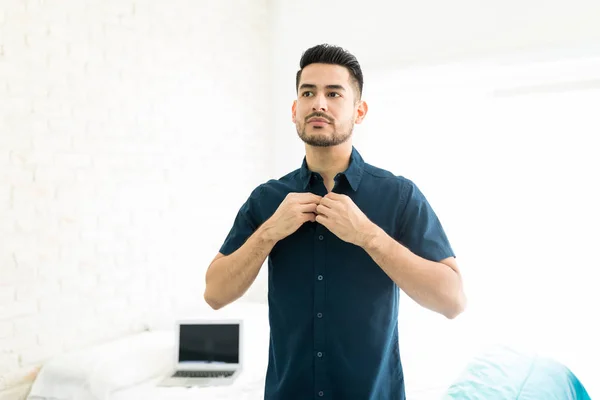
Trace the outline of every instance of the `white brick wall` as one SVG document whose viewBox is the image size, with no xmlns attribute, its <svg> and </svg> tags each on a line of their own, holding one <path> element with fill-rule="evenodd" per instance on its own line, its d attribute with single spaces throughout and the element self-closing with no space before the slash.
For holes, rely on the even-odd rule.
<svg viewBox="0 0 600 400">
<path fill-rule="evenodd" d="M 0 2 L 0 399 L 20 399 L 28 389 L 27 380 L 31 369 L 53 355 L 143 329 L 148 321 L 174 314 L 177 308 L 203 302 L 204 271 L 218 250 L 240 205 L 255 186 L 267 179 L 270 96 L 269 18 L 266 0 L 178 0 L 167 2 L 144 0 L 81 1 L 10 0 Z"/>
</svg>

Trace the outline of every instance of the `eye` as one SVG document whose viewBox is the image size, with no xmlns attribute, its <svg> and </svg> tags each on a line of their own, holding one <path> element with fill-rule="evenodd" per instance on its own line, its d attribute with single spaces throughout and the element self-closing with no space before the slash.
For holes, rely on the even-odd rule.
<svg viewBox="0 0 600 400">
<path fill-rule="evenodd" d="M 339 93 L 335 92 L 331 92 L 327 95 L 330 97 L 341 97 L 341 95 Z"/>
<path fill-rule="evenodd" d="M 312 96 L 313 93 L 310 91 L 306 91 L 302 93 L 301 96 L 303 97 L 307 97 Z"/>
</svg>

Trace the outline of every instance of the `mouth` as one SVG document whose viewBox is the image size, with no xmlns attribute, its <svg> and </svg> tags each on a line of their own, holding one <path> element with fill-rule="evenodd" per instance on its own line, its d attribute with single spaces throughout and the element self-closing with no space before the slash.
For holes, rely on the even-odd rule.
<svg viewBox="0 0 600 400">
<path fill-rule="evenodd" d="M 329 122 L 327 119 L 321 118 L 312 118 L 307 121 L 308 123 L 321 124 L 329 124 Z"/>
</svg>

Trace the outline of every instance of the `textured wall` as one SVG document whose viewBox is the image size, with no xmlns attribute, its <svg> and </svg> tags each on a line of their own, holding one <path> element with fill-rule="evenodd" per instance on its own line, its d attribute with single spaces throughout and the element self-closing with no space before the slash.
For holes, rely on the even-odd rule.
<svg viewBox="0 0 600 400">
<path fill-rule="evenodd" d="M 171 315 L 172 310 L 203 302 L 204 272 L 221 245 L 240 205 L 253 188 L 264 180 L 268 160 L 265 115 L 268 110 L 269 43 L 267 1 L 60 1 L 1 1 L 0 6 L 0 389 L 15 385 L 36 366 L 52 355 L 143 329 L 148 322 Z M 24 390 L 17 389 L 0 399 L 16 399 Z"/>
</svg>

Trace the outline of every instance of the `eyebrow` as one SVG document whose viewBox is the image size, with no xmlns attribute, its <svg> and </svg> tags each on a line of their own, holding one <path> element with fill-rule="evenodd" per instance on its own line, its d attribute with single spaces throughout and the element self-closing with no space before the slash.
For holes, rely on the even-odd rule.
<svg viewBox="0 0 600 400">
<path fill-rule="evenodd" d="M 325 88 L 328 89 L 340 90 L 345 91 L 345 88 L 341 85 L 326 85 Z M 318 87 L 317 86 L 313 84 L 309 84 L 305 83 L 306 84 L 302 84 L 299 89 L 301 90 L 304 89 L 315 89 Z"/>
</svg>

